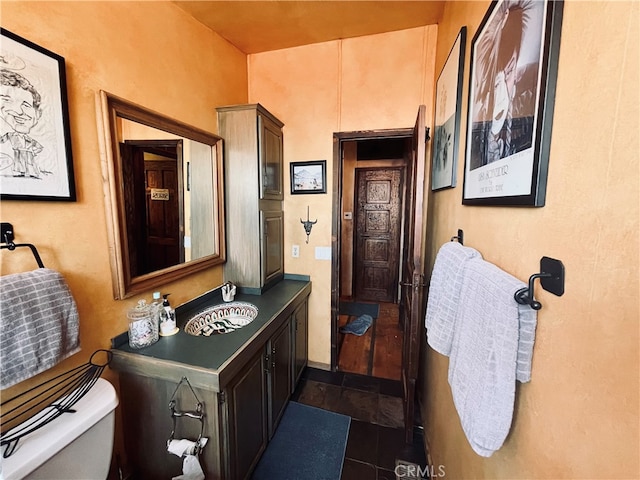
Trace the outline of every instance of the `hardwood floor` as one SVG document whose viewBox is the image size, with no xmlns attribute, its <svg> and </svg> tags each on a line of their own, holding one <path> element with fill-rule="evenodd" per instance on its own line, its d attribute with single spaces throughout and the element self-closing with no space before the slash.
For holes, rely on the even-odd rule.
<svg viewBox="0 0 640 480">
<path fill-rule="evenodd" d="M 398 322 L 399 318 L 398 305 L 391 303 L 381 303 L 379 315 L 364 335 L 360 336 L 340 333 L 339 341 L 341 345 L 338 358 L 338 370 L 340 371 L 394 380 L 401 380 L 401 368 L 403 333 Z M 339 315 L 339 326 L 343 326 L 355 318 L 347 315 Z"/>
</svg>

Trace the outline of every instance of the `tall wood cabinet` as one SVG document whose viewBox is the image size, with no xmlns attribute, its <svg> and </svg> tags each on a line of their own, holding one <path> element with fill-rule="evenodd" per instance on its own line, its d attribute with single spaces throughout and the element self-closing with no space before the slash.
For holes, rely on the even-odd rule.
<svg viewBox="0 0 640 480">
<path fill-rule="evenodd" d="M 242 287 L 262 291 L 283 277 L 284 269 L 283 169 L 283 140 L 282 129 L 284 124 L 259 104 L 245 104 L 217 108 L 219 133 L 224 140 L 226 208 L 227 261 L 224 267 L 225 279 L 232 281 Z"/>
</svg>

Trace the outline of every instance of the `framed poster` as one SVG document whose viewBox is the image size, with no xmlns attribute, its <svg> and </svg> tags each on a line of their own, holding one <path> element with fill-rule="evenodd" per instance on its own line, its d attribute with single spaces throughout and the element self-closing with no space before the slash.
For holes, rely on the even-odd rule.
<svg viewBox="0 0 640 480">
<path fill-rule="evenodd" d="M 291 194 L 303 194 L 326 193 L 326 160 L 320 160 L 318 161 L 296 162 L 291 162 L 290 167 L 291 189 Z"/>
<path fill-rule="evenodd" d="M 457 161 L 459 146 L 463 74 L 464 70 L 464 55 L 466 44 L 466 27 L 462 27 L 455 41 L 436 83 L 435 125 L 434 132 L 434 146 L 432 152 L 432 191 L 456 186 Z"/>
<path fill-rule="evenodd" d="M 463 204 L 479 205 L 544 206 L 550 146 L 563 6 L 563 1 L 499 0 L 492 3 L 472 41 L 463 196 Z"/>
<path fill-rule="evenodd" d="M 70 138 L 66 82 L 65 63 L 62 57 L 8 31 L 1 28 L 0 78 L 2 94 L 0 108 L 0 199 L 75 201 L 76 198 Z"/>
</svg>

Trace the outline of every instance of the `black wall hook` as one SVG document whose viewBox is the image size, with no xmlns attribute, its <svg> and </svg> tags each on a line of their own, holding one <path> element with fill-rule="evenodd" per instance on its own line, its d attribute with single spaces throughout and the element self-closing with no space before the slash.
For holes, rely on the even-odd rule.
<svg viewBox="0 0 640 480">
<path fill-rule="evenodd" d="M 464 245 L 464 233 L 462 229 L 458 229 L 457 234 L 456 236 L 451 237 L 451 241 L 457 240 L 461 245 Z"/>
<path fill-rule="evenodd" d="M 517 291 L 514 295 L 516 302 L 523 305 L 530 305 L 533 310 L 540 310 L 542 307 L 541 303 L 535 300 L 534 295 L 534 283 L 536 278 L 540 278 L 543 289 L 561 297 L 564 293 L 564 285 L 565 273 L 564 266 L 561 261 L 548 257 L 542 257 L 540 261 L 540 273 L 531 275 L 529 279 L 528 286 Z"/>
</svg>

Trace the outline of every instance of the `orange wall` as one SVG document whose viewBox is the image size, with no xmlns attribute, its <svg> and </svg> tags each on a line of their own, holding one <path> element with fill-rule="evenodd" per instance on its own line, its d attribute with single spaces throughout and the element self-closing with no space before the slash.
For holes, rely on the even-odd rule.
<svg viewBox="0 0 640 480">
<path fill-rule="evenodd" d="M 542 290 L 536 281 L 536 295 L 544 306 L 539 312 L 531 382 L 518 387 L 513 427 L 504 447 L 487 460 L 475 454 L 468 445 L 454 407 L 447 378 L 448 359 L 425 346 L 422 411 L 434 465 L 444 465 L 447 478 L 574 478 L 639 478 L 639 304 L 638 300 L 639 140 L 639 4 L 635 2 L 571 2 L 565 2 L 546 203 L 544 208 L 469 207 L 460 205 L 465 146 L 462 140 L 458 166 L 459 187 L 431 194 L 430 242 L 431 264 L 438 248 L 462 227 L 466 244 L 479 250 L 485 258 L 524 280 L 537 271 L 542 255 L 562 259 L 566 269 L 565 295 L 560 298 Z M 490 2 L 448 2 L 438 33 L 436 72 L 440 70 L 461 25 L 469 26 L 465 76 L 469 73 L 470 43 Z M 468 81 L 464 84 L 463 129 L 466 122 Z"/>
<path fill-rule="evenodd" d="M 5 398 L 33 383 L 38 383 L 58 372 L 86 362 L 96 349 L 110 347 L 110 339 L 127 329 L 126 312 L 141 296 L 119 301 L 113 300 L 99 147 L 96 120 L 95 95 L 101 89 L 182 121 L 215 133 L 217 129 L 215 106 L 247 102 L 246 56 L 170 2 L 8 2 L 2 1 L 2 27 L 65 57 L 66 62 L 71 134 L 78 201 L 73 203 L 2 201 L 1 221 L 13 223 L 17 242 L 28 242 L 36 245 L 46 266 L 58 270 L 65 276 L 78 305 L 82 351 L 63 362 L 56 368 L 2 392 Z M 162 291 L 171 293 L 172 304 L 177 305 L 222 283 L 222 269 L 218 267 L 162 287 Z M 35 268 L 35 263 L 29 252 L 2 250 L 2 274 Z M 113 381 L 115 373 L 107 371 L 104 375 Z M 150 300 L 152 291 L 142 296 Z"/>
<path fill-rule="evenodd" d="M 480 250 L 485 257 L 523 280 L 535 271 L 542 255 L 563 259 L 567 270 L 566 293 L 561 299 L 536 288 L 541 303 L 531 383 L 520 386 L 514 426 L 505 447 L 486 460 L 472 453 L 461 430 L 446 378 L 448 360 L 425 348 L 423 371 L 422 414 L 435 465 L 445 465 L 448 478 L 638 478 L 638 441 L 638 343 L 638 117 L 638 4 L 634 2 L 567 2 L 565 8 L 546 207 L 539 209 L 462 207 L 460 187 L 430 195 L 429 250 L 431 264 L 438 247 L 463 227 L 467 244 Z M 110 338 L 126 329 L 125 311 L 138 300 L 111 301 L 110 272 L 94 99 L 100 88 L 202 128 L 216 132 L 215 105 L 259 101 L 285 122 L 285 161 L 328 159 L 328 193 L 332 187 L 332 132 L 412 126 L 420 102 L 431 107 L 434 82 L 460 26 L 468 25 L 468 46 L 490 2 L 450 2 L 440 25 L 253 55 L 246 62 L 244 55 L 168 2 L 2 2 L 2 26 L 66 57 L 68 88 L 78 203 L 2 201 L 2 221 L 13 222 L 18 240 L 36 243 L 46 265 L 65 274 L 80 309 L 82 352 L 62 363 L 60 370 L 84 363 L 95 349 L 108 347 Z M 285 196 L 286 271 L 312 275 L 310 359 L 318 364 L 329 364 L 330 262 L 313 258 L 314 247 L 331 245 L 331 195 Z M 164 287 L 178 304 L 222 282 L 220 267 Z M 2 274 L 34 266 L 28 253 L 2 253 Z M 314 225 L 308 245 L 300 220 L 309 204 Z M 300 259 L 289 256 L 293 243 L 301 246 Z M 459 186 L 463 175 L 463 154 L 458 165 Z"/>
<path fill-rule="evenodd" d="M 413 127 L 420 103 L 431 106 L 434 77 L 436 26 L 424 27 L 249 55 L 249 101 L 262 104 L 284 122 L 285 198 L 285 270 L 290 273 L 310 275 L 313 283 L 309 315 L 309 361 L 325 367 L 330 364 L 330 313 L 331 261 L 315 259 L 315 247 L 331 247 L 333 168 L 333 132 Z M 327 159 L 327 195 L 289 195 L 289 162 Z M 306 219 L 308 205 L 311 219 L 319 221 L 312 229 L 308 244 L 299 218 Z M 300 245 L 300 258 L 291 258 L 292 245 Z"/>
</svg>

